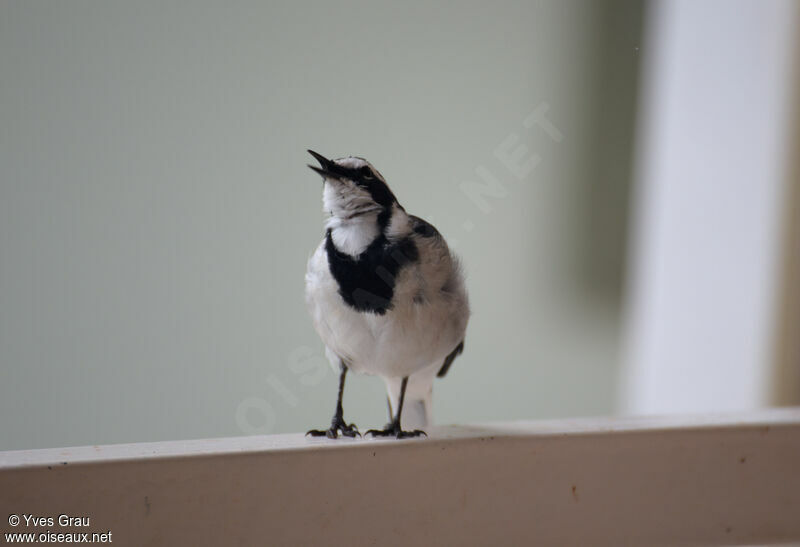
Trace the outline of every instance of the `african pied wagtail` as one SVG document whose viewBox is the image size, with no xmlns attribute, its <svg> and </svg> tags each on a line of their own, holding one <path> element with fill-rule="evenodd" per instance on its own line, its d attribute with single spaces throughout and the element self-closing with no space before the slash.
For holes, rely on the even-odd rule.
<svg viewBox="0 0 800 547">
<path fill-rule="evenodd" d="M 388 391 L 390 422 L 383 430 L 369 430 L 367 434 L 401 438 L 419 436 L 432 421 L 432 389 L 434 376 L 444 376 L 455 358 L 462 352 L 469 313 L 468 299 L 459 262 L 439 232 L 428 222 L 407 213 L 397 200 L 381 174 L 362 158 L 350 157 L 332 160 L 308 150 L 321 166 L 308 166 L 323 177 L 323 204 L 328 216 L 325 236 L 308 263 L 306 277 L 306 301 L 316 330 L 325 344 L 327 357 L 336 371 L 340 373 L 337 405 L 329 430 L 309 430 L 310 435 L 337 438 L 339 433 L 350 438 L 359 434 L 357 427 L 343 420 L 342 397 L 347 370 L 383 377 Z M 409 430 L 401 429 L 401 416 L 404 410 L 403 423 Z"/>
</svg>

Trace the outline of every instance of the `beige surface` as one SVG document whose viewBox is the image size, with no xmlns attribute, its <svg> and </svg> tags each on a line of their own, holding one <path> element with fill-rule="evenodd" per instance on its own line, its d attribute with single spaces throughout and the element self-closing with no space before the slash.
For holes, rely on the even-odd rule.
<svg viewBox="0 0 800 547">
<path fill-rule="evenodd" d="M 4 521 L 9 514 L 90 516 L 92 531 L 112 531 L 114 544 L 130 545 L 445 544 L 605 544 L 666 545 L 754 543 L 800 541 L 800 409 L 785 409 L 740 416 L 626 420 L 601 419 L 503 424 L 439 429 L 429 440 L 401 442 L 379 441 L 313 442 L 299 435 L 1 453 L 0 458 L 0 508 Z"/>
</svg>

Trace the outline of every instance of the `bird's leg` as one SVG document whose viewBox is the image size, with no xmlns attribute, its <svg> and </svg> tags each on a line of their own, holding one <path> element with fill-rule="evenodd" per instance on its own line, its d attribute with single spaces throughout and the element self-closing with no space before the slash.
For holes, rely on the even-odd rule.
<svg viewBox="0 0 800 547">
<path fill-rule="evenodd" d="M 332 419 L 330 428 L 326 430 L 309 430 L 306 434 L 314 437 L 325 436 L 332 439 L 337 438 L 340 431 L 343 436 L 350 437 L 361 436 L 355 424 L 347 424 L 343 418 L 343 409 L 342 400 L 346 374 L 348 369 L 346 365 L 342 361 L 336 410 Z"/>
<path fill-rule="evenodd" d="M 387 396 L 387 407 L 389 419 L 384 429 L 388 429 L 392 427 L 393 425 L 394 419 L 392 407 L 390 398 Z"/>
<path fill-rule="evenodd" d="M 371 429 L 366 432 L 366 435 L 372 435 L 378 437 L 388 437 L 393 436 L 399 439 L 404 438 L 417 437 L 421 435 L 428 435 L 423 431 L 418 429 L 411 431 L 403 431 L 401 427 L 401 417 L 403 408 L 405 392 L 407 387 L 408 377 L 404 377 L 402 381 L 397 413 L 394 417 L 391 417 L 391 404 L 390 407 L 390 422 L 384 429 L 380 430 Z"/>
</svg>

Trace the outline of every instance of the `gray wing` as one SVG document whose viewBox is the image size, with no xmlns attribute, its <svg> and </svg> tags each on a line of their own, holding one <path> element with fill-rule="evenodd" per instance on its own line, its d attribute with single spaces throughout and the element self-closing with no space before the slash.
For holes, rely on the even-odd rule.
<svg viewBox="0 0 800 547">
<path fill-rule="evenodd" d="M 423 219 L 416 216 L 410 215 L 411 224 L 413 230 L 419 237 L 434 240 L 434 247 L 448 249 L 443 237 L 434 226 Z M 445 359 L 442 366 L 437 374 L 437 377 L 444 377 L 447 373 L 455 358 L 462 353 L 464 348 L 464 340 L 462 340 Z M 457 259 L 451 258 L 456 262 L 454 269 L 449 278 L 441 288 L 442 291 L 447 292 L 453 289 L 450 285 L 455 283 L 457 275 Z M 446 250 L 448 256 L 450 250 Z"/>
</svg>

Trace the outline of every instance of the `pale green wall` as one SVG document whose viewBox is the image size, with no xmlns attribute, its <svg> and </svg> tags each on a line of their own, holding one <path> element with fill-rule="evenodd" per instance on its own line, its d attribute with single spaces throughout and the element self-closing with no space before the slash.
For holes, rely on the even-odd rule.
<svg viewBox="0 0 800 547">
<path fill-rule="evenodd" d="M 333 156 L 352 154 L 367 157 L 381 170 L 407 209 L 434 222 L 464 258 L 474 312 L 463 355 L 436 388 L 436 412 L 440 423 L 603 413 L 614 411 L 619 328 L 618 293 L 623 252 L 641 9 L 636 2 L 289 3 L 241 2 L 14 2 L 0 1 L 0 449 L 236 435 L 243 433 L 240 411 L 251 404 L 273 410 L 272 432 L 297 431 L 326 424 L 333 409 L 336 379 L 330 368 L 309 369 L 321 363 L 322 348 L 306 314 L 302 293 L 306 258 L 322 236 L 321 183 L 306 167 L 308 147 Z M 353 377 L 345 397 L 346 415 L 364 428 L 385 423 L 385 398 L 380 380 Z M 493 156 L 495 148 L 512 134 L 542 161 L 521 181 Z M 508 195 L 486 199 L 492 210 L 484 213 L 459 187 L 482 166 L 498 178 Z M 549 104 L 548 117 L 565 138 L 555 143 L 541 127 L 523 128 L 523 119 L 543 102 Z M 252 410 L 243 420 L 256 429 L 264 418 Z"/>
</svg>

